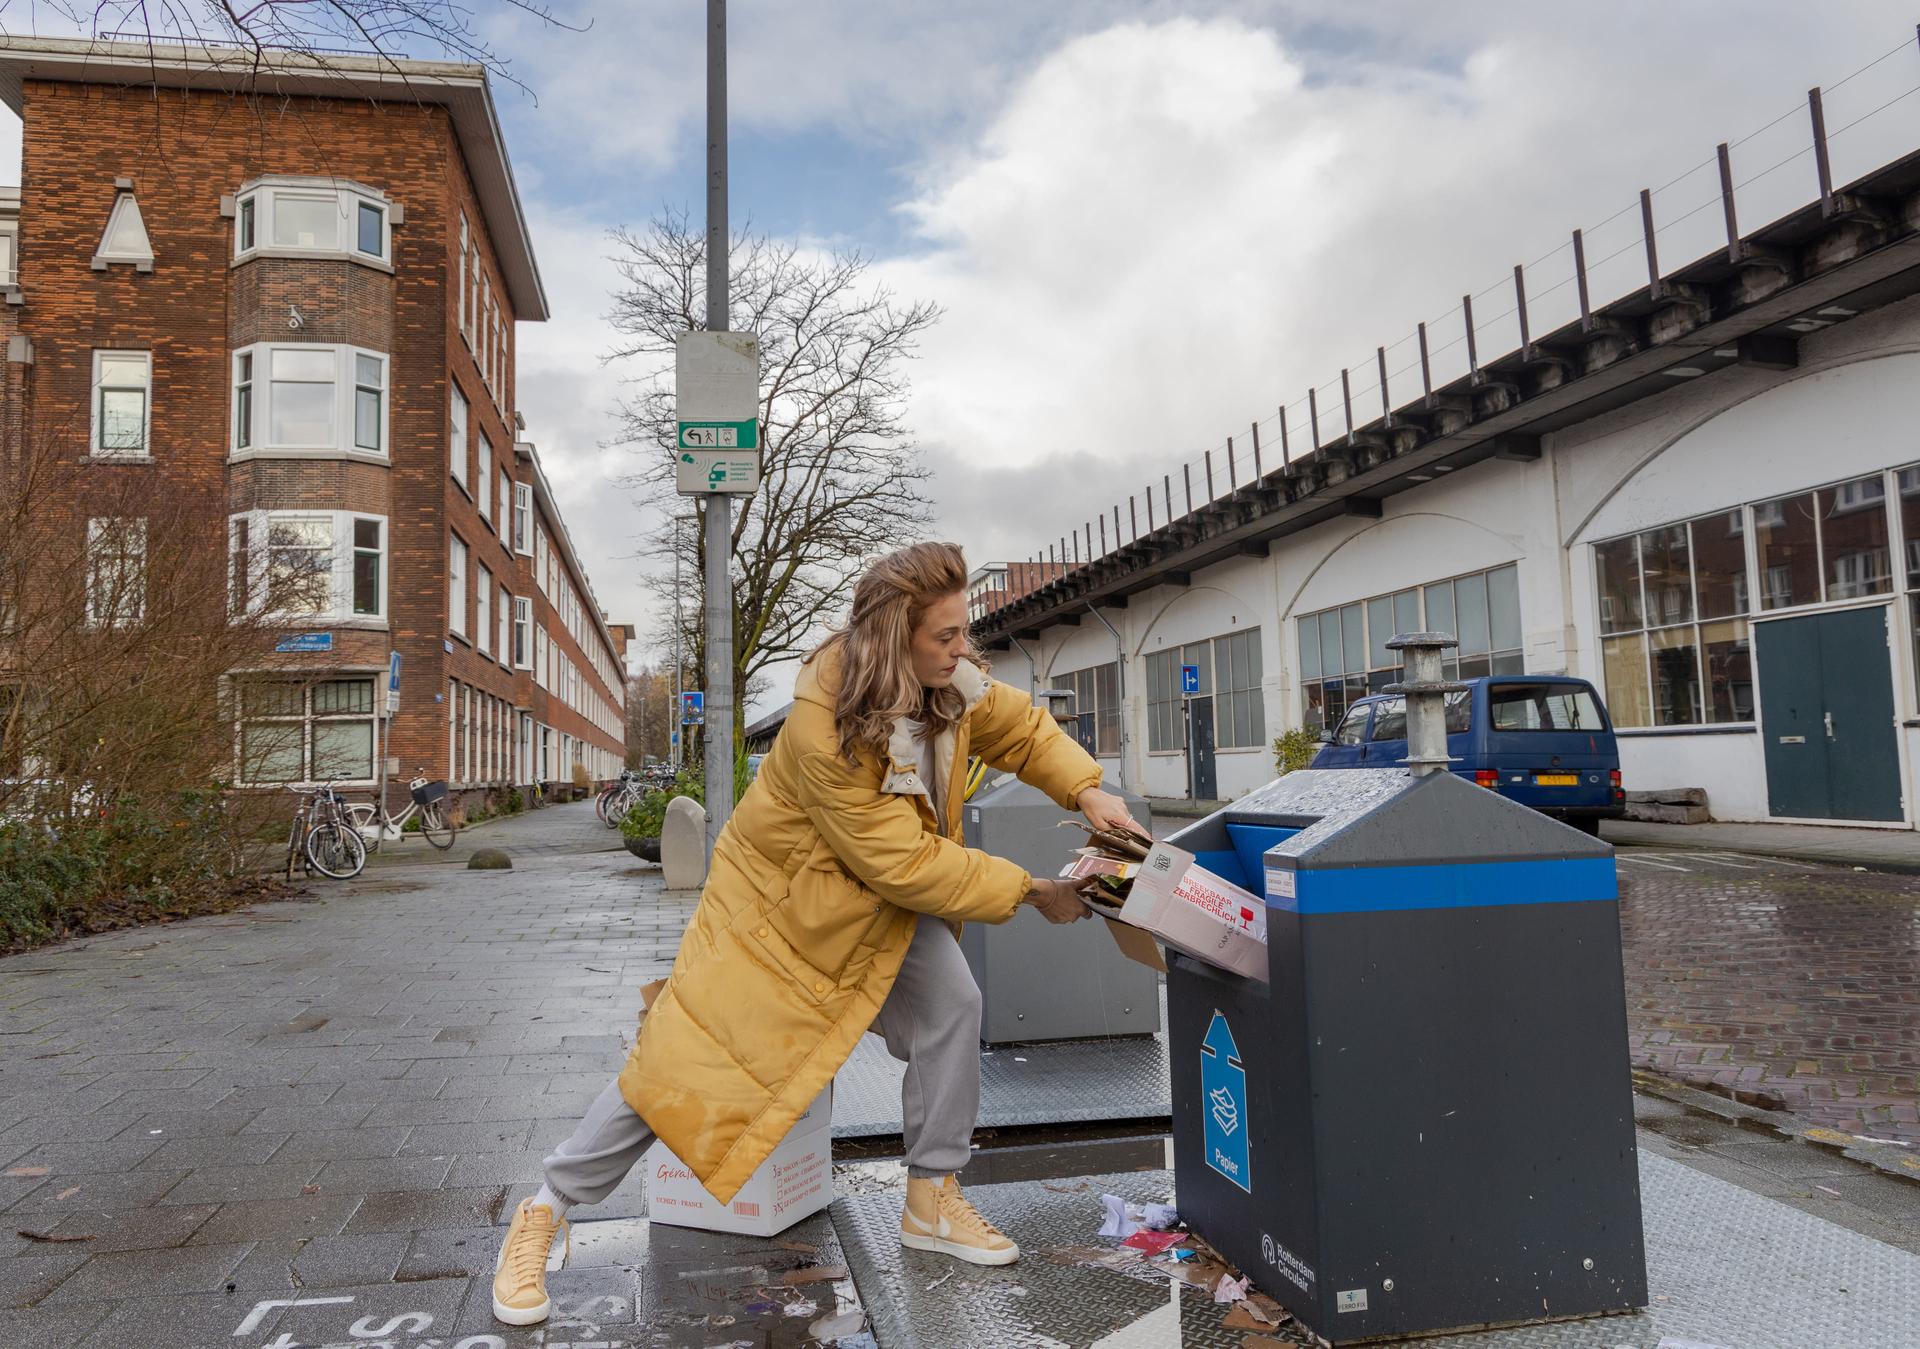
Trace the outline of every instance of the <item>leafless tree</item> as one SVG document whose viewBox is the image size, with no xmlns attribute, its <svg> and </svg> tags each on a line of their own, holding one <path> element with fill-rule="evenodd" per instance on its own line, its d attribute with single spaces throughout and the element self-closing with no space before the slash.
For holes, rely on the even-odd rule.
<svg viewBox="0 0 1920 1349">
<path fill-rule="evenodd" d="M 906 422 L 907 364 L 941 312 L 934 303 L 902 301 L 870 278 L 868 260 L 861 253 L 817 254 L 749 230 L 732 242 L 730 327 L 759 337 L 762 483 L 751 497 L 737 498 L 732 530 L 736 706 L 744 706 L 771 666 L 799 657 L 845 607 L 850 578 L 874 555 L 918 538 L 931 517 L 922 488 L 928 477 Z M 673 529 L 676 426 L 671 357 L 679 333 L 704 328 L 705 236 L 681 210 L 657 215 L 643 232 L 615 231 L 616 263 L 622 278 L 609 318 L 622 339 L 611 358 L 640 367 L 622 409 L 622 441 L 636 447 L 644 462 L 632 480 L 645 503 L 663 508 L 663 523 L 645 551 L 659 562 L 681 555 L 677 587 L 672 566 L 658 567 L 650 585 L 671 622 L 679 622 L 690 669 L 705 668 L 700 606 L 681 606 L 680 593 L 702 595 L 704 515 L 695 529 Z"/>
</svg>

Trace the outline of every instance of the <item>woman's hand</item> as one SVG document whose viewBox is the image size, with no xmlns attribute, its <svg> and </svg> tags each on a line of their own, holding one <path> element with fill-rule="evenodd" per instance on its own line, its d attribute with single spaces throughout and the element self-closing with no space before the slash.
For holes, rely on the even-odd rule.
<svg viewBox="0 0 1920 1349">
<path fill-rule="evenodd" d="M 1090 787 L 1080 794 L 1077 804 L 1090 824 L 1097 829 L 1125 828 L 1142 834 L 1146 832 L 1133 818 L 1123 798 L 1097 787 Z"/>
<path fill-rule="evenodd" d="M 1034 878 L 1031 890 L 1023 901 L 1036 907 L 1051 924 L 1067 924 L 1091 916 L 1091 911 L 1078 894 L 1080 882 L 1049 878 Z"/>
</svg>

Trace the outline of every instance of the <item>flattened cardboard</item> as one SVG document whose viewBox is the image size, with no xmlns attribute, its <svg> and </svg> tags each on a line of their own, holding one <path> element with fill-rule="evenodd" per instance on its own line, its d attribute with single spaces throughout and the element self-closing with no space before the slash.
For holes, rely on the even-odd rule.
<svg viewBox="0 0 1920 1349">
<path fill-rule="evenodd" d="M 1165 944 L 1224 969 L 1265 983 L 1269 979 L 1266 943 L 1266 901 L 1196 863 L 1193 854 L 1163 842 L 1157 843 L 1133 881 L 1130 893 L 1114 917 Z M 1124 955 L 1164 971 L 1164 959 L 1145 959 L 1143 949 L 1116 936 Z"/>
<path fill-rule="evenodd" d="M 656 1142 L 646 1154 L 649 1222 L 736 1234 L 770 1237 L 828 1206 L 833 1197 L 831 1107 L 832 1088 L 829 1084 L 735 1196 L 731 1205 L 722 1205 L 698 1181 L 680 1159 L 662 1143 Z"/>
</svg>

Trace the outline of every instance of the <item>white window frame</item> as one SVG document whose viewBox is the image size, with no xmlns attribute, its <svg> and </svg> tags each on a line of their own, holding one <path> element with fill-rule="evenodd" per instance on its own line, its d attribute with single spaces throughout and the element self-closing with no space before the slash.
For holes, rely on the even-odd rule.
<svg viewBox="0 0 1920 1349">
<path fill-rule="evenodd" d="M 514 598 L 504 584 L 499 587 L 497 621 L 498 631 L 494 656 L 503 667 L 512 668 L 511 650 Z"/>
<path fill-rule="evenodd" d="M 503 546 L 511 550 L 511 522 L 513 513 L 514 485 L 508 470 L 503 464 L 499 471 L 499 485 L 498 512 L 496 522 L 499 538 Z"/>
<path fill-rule="evenodd" d="M 476 507 L 480 518 L 491 525 L 492 520 L 491 507 L 493 476 L 493 454 L 491 442 L 483 425 L 479 430 L 477 438 Z"/>
<path fill-rule="evenodd" d="M 301 711 L 297 714 L 264 714 L 250 718 L 246 714 L 245 691 L 237 686 L 245 681 L 237 676 L 234 682 L 234 777 L 237 786 L 257 788 L 313 786 L 313 738 L 318 725 L 328 722 L 367 722 L 373 726 L 374 748 L 378 749 L 379 688 L 373 688 L 372 708 L 366 713 L 316 713 L 313 709 L 314 690 L 321 683 L 375 682 L 376 676 L 341 672 L 317 677 L 300 690 Z M 244 728 L 250 723 L 268 723 L 299 727 L 300 777 L 290 782 L 245 780 Z M 336 779 L 337 786 L 372 786 L 376 779 L 370 777 L 357 779 Z M 291 680 L 277 681 L 269 678 L 259 682 L 295 682 Z M 377 770 L 377 761 L 371 764 Z"/>
<path fill-rule="evenodd" d="M 319 621 L 350 625 L 383 626 L 388 618 L 391 581 L 391 543 L 388 517 L 368 512 L 312 510 L 255 510 L 229 515 L 229 613 L 263 613 L 272 554 L 271 531 L 275 522 L 300 521 L 326 522 L 330 539 L 328 604 L 320 610 L 279 610 L 265 617 L 296 621 Z M 368 521 L 378 526 L 379 581 L 376 613 L 356 613 L 354 609 L 355 563 L 357 554 L 366 550 L 356 547 L 355 524 Z M 243 531 L 247 542 L 245 558 L 235 558 Z M 245 597 L 232 592 L 243 583 L 248 588 Z"/>
<path fill-rule="evenodd" d="M 236 197 L 233 238 L 234 264 L 261 256 L 342 258 L 391 270 L 393 257 L 392 234 L 398 213 L 395 202 L 378 189 L 331 178 L 275 177 L 248 184 Z M 275 244 L 274 225 L 281 201 L 330 201 L 335 208 L 336 232 L 332 244 Z M 379 252 L 369 254 L 358 247 L 360 212 L 363 206 L 379 211 L 381 219 Z M 249 205 L 252 209 L 252 241 L 245 239 L 243 230 Z"/>
<path fill-rule="evenodd" d="M 512 652 L 512 668 L 519 670 L 532 670 L 534 665 L 533 638 L 533 603 L 531 597 L 518 596 L 513 599 L 514 612 L 513 616 L 514 628 Z"/>
<path fill-rule="evenodd" d="M 383 463 L 390 461 L 392 407 L 390 358 L 387 353 L 350 345 L 261 342 L 235 349 L 230 357 L 229 390 L 233 412 L 229 429 L 229 461 L 257 458 L 347 458 Z M 327 354 L 333 365 L 333 438 L 329 443 L 281 444 L 272 443 L 274 387 L 273 356 L 278 351 Z M 365 357 L 378 363 L 380 408 L 378 423 L 379 450 L 357 445 L 357 403 L 359 384 L 359 359 Z M 245 410 L 252 420 L 242 436 L 242 360 L 249 357 L 251 397 Z"/>
<path fill-rule="evenodd" d="M 122 188 L 117 193 L 98 247 L 92 258 L 92 267 L 97 270 L 103 270 L 111 263 L 133 264 L 139 271 L 152 272 L 154 260 L 150 233 L 146 228 L 143 216 L 134 193 Z M 125 216 L 130 212 L 139 223 L 141 232 L 146 244 L 145 249 L 109 249 L 109 242 Z"/>
<path fill-rule="evenodd" d="M 469 477 L 469 424 L 471 420 L 470 402 L 456 382 L 450 382 L 449 417 L 449 453 L 450 475 L 463 491 L 468 491 Z"/>
<path fill-rule="evenodd" d="M 448 579 L 448 629 L 451 634 L 462 639 L 467 637 L 469 594 L 467 575 L 468 547 L 458 534 L 449 531 L 447 575 Z"/>
<path fill-rule="evenodd" d="M 533 489 L 532 483 L 514 483 L 513 551 L 517 554 L 530 557 L 534 556 Z"/>
<path fill-rule="evenodd" d="M 106 459 L 143 460 L 151 458 L 153 393 L 153 370 L 152 351 L 146 350 L 95 349 L 92 354 L 90 386 L 90 424 L 89 451 L 91 457 Z M 104 360 L 137 360 L 143 364 L 145 372 L 140 442 L 138 448 L 109 448 L 102 445 L 104 426 L 102 414 L 102 396 L 106 390 L 102 383 L 102 368 Z M 124 389 L 129 386 L 115 385 L 114 389 Z"/>
<path fill-rule="evenodd" d="M 459 271 L 458 328 L 464 335 L 469 321 L 469 310 L 467 296 L 468 256 L 470 245 L 470 228 L 467 216 L 463 208 L 458 212 L 459 230 Z"/>
<path fill-rule="evenodd" d="M 145 618 L 147 545 L 147 521 L 139 517 L 91 517 L 87 523 L 86 560 L 86 620 L 89 627 L 100 629 L 128 628 L 138 625 Z M 129 545 L 124 557 L 139 573 L 131 578 L 121 576 L 114 581 L 115 603 L 111 613 L 100 604 L 102 577 L 97 573 L 104 560 L 97 556 L 108 532 L 125 528 Z"/>
<path fill-rule="evenodd" d="M 534 633 L 533 664 L 535 682 L 538 687 L 550 691 L 548 680 L 548 640 L 544 629 L 536 628 Z"/>
<path fill-rule="evenodd" d="M 492 638 L 492 616 L 494 581 L 493 572 L 483 563 L 478 563 L 475 588 L 476 598 L 474 641 L 476 650 L 483 654 L 489 654 Z"/>
</svg>

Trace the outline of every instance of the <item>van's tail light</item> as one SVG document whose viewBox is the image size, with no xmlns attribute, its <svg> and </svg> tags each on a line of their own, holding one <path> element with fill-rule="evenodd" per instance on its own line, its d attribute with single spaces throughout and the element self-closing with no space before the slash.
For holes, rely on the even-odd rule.
<svg viewBox="0 0 1920 1349">
<path fill-rule="evenodd" d="M 1610 780 L 1613 796 L 1616 803 L 1624 801 L 1624 795 L 1622 775 L 1620 769 L 1610 770 Z"/>
<path fill-rule="evenodd" d="M 1474 780 L 1477 785 L 1488 788 L 1496 788 L 1499 780 L 1498 771 L 1482 769 L 1474 772 Z"/>
</svg>

